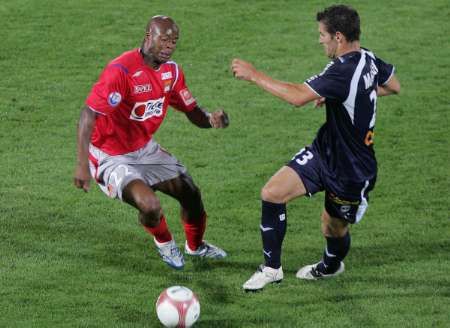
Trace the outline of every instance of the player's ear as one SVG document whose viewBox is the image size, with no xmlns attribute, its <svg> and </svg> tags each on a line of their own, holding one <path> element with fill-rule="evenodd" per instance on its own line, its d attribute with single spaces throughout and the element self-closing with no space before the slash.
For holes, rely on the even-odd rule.
<svg viewBox="0 0 450 328">
<path fill-rule="evenodd" d="M 152 42 L 152 38 L 153 36 L 151 32 L 149 31 L 148 30 L 145 34 L 145 36 L 144 41 L 146 45 L 151 46 Z"/>
<path fill-rule="evenodd" d="M 345 38 L 343 34 L 341 32 L 337 31 L 335 34 L 335 39 L 338 40 L 336 41 L 340 43 L 345 40 Z"/>
</svg>

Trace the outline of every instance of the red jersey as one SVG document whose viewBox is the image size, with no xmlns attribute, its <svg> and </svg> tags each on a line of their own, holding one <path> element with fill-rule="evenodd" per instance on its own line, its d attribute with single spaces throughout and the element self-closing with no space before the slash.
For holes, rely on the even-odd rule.
<svg viewBox="0 0 450 328">
<path fill-rule="evenodd" d="M 135 151 L 147 144 L 164 120 L 169 105 L 181 111 L 186 112 L 192 111 L 197 104 L 186 85 L 183 72 L 179 66 L 173 61 L 162 64 L 157 71 L 145 64 L 139 48 L 126 52 L 108 64 L 93 87 L 86 101 L 87 106 L 101 115 L 97 115 L 91 139 L 93 145 L 110 155 L 119 155 Z"/>
</svg>

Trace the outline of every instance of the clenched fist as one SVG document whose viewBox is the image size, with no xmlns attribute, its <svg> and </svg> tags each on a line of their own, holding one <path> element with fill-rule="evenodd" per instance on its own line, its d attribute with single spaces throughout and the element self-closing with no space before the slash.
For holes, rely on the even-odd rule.
<svg viewBox="0 0 450 328">
<path fill-rule="evenodd" d="M 228 127 L 229 124 L 229 120 L 228 116 L 224 110 L 220 110 L 210 113 L 209 120 L 209 121 L 212 128 L 224 128 Z"/>
</svg>

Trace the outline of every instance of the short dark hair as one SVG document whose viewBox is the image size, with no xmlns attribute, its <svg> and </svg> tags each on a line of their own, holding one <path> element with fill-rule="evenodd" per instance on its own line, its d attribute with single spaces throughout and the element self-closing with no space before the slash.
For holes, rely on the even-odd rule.
<svg viewBox="0 0 450 328">
<path fill-rule="evenodd" d="M 331 35 L 339 31 L 344 35 L 349 42 L 358 41 L 360 36 L 360 19 L 358 14 L 356 10 L 348 6 L 344 5 L 334 5 L 329 7 L 318 13 L 316 18 L 318 22 L 322 22 L 325 26 L 327 30 Z"/>
</svg>

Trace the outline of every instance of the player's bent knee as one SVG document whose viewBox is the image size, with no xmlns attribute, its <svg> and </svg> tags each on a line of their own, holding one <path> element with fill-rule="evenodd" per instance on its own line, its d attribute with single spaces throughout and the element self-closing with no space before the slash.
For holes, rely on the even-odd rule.
<svg viewBox="0 0 450 328">
<path fill-rule="evenodd" d="M 184 208 L 188 209 L 202 207 L 202 198 L 200 189 L 190 180 L 190 183 L 185 183 L 183 186 L 183 190 L 178 199 L 179 199 L 180 203 Z"/>
<path fill-rule="evenodd" d="M 183 194 L 187 197 L 192 198 L 201 198 L 201 192 L 199 188 L 194 182 L 191 177 L 187 175 L 182 175 L 184 176 L 181 176 Z"/>
<path fill-rule="evenodd" d="M 198 202 L 201 198 L 201 192 L 199 188 L 195 185 L 192 185 L 188 190 L 188 198 L 189 198 L 195 201 L 197 200 Z"/>
<path fill-rule="evenodd" d="M 150 221 L 153 222 L 159 220 L 161 213 L 161 208 L 159 200 L 155 198 L 150 198 L 144 199 L 146 198 L 142 198 L 135 201 L 138 208 L 142 218 L 146 221 Z"/>
<path fill-rule="evenodd" d="M 274 203 L 284 203 L 286 202 L 283 196 L 278 192 L 276 188 L 267 185 L 262 188 L 261 193 L 261 199 L 264 201 Z"/>
</svg>

